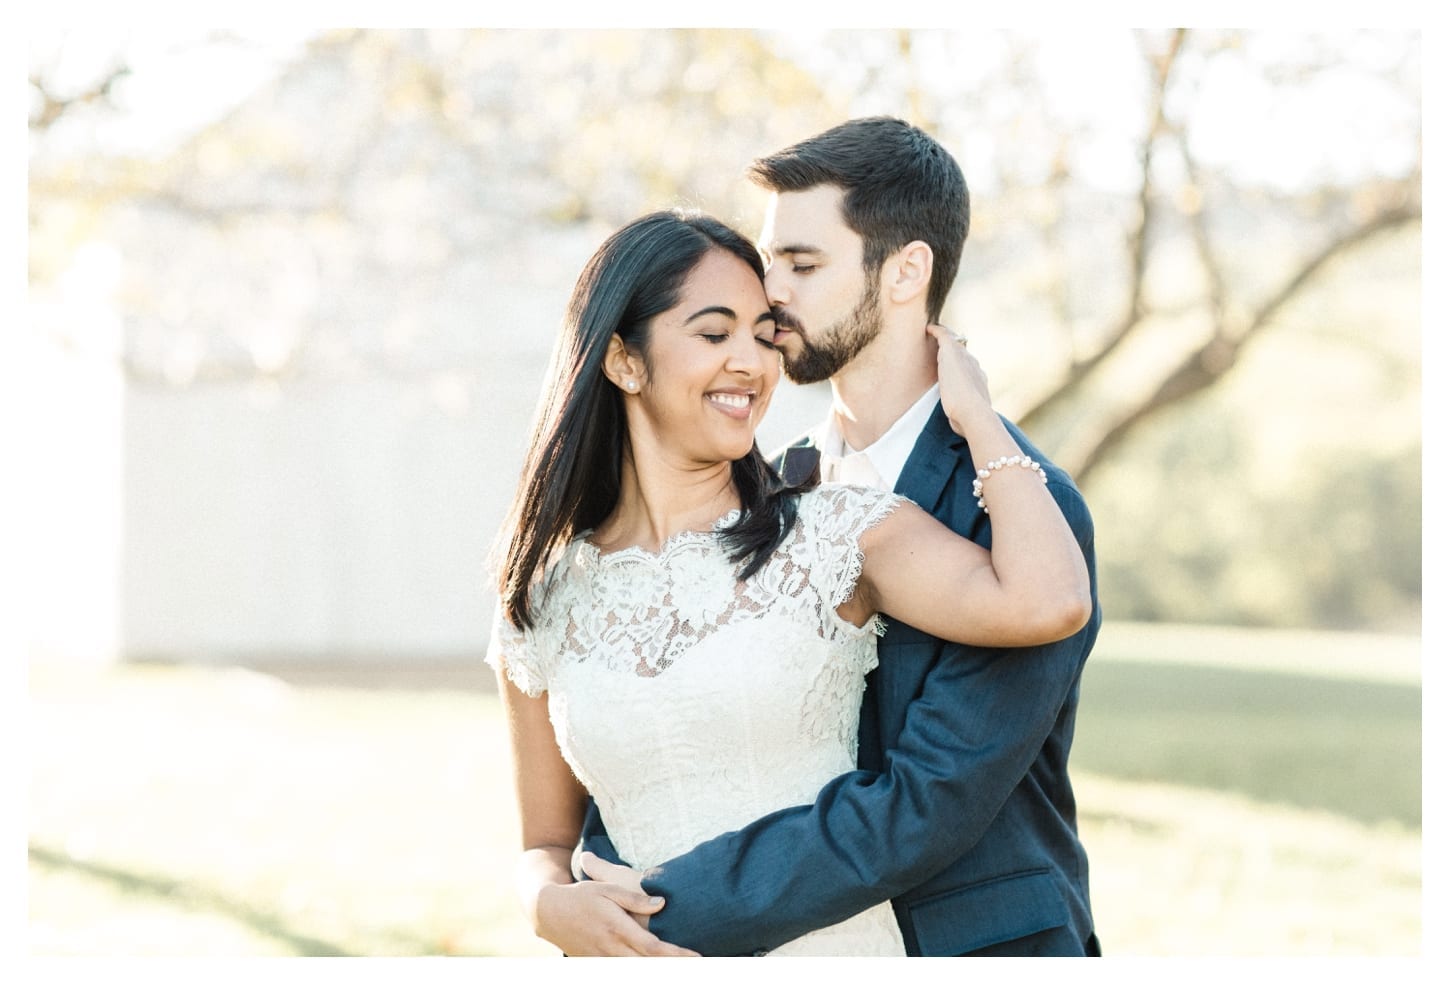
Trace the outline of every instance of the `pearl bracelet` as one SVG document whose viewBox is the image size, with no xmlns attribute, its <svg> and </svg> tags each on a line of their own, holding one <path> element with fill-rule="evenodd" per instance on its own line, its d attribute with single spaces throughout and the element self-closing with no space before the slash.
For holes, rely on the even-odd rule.
<svg viewBox="0 0 1450 985">
<path fill-rule="evenodd" d="M 1014 455 L 987 462 L 983 467 L 977 470 L 977 476 L 974 480 L 972 492 L 977 498 L 978 506 L 986 513 L 990 512 L 983 497 L 983 482 L 990 477 L 992 473 L 1007 467 L 1016 466 L 1037 472 L 1044 484 L 1047 482 L 1047 477 L 1040 464 L 1025 455 Z"/>
</svg>

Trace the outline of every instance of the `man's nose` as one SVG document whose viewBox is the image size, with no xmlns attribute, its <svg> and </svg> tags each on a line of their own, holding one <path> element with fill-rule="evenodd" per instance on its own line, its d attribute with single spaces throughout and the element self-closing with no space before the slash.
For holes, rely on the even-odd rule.
<svg viewBox="0 0 1450 985">
<path fill-rule="evenodd" d="M 768 302 L 774 307 L 783 306 L 787 304 L 790 298 L 786 279 L 779 263 L 773 263 L 765 270 L 764 285 Z"/>
</svg>

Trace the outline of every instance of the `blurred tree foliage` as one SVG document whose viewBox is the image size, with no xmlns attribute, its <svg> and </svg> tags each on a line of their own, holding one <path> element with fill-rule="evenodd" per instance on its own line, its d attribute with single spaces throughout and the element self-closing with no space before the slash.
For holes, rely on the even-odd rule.
<svg viewBox="0 0 1450 985">
<path fill-rule="evenodd" d="M 593 240 L 648 209 L 692 204 L 745 224 L 758 222 L 759 201 L 740 178 L 752 156 L 840 118 L 808 78 L 747 31 L 341 31 L 320 37 L 277 79 L 226 116 L 161 155 L 118 154 L 85 135 L 125 111 L 111 100 L 129 70 L 112 66 L 78 89 L 57 90 L 43 62 L 32 71 L 31 283 L 51 283 L 71 262 L 75 248 L 104 224 L 127 242 L 129 264 L 166 275 L 128 279 L 124 370 L 135 385 L 169 386 L 365 375 L 398 377 L 434 373 L 442 361 L 477 365 L 492 345 L 465 309 L 506 317 L 531 298 L 534 316 L 555 312 L 581 258 L 549 256 L 549 235 L 574 229 Z M 378 293 L 393 302 L 380 311 Z"/>
<path fill-rule="evenodd" d="M 1383 234 L 1420 223 L 1419 47 L 1410 36 L 1381 48 L 1338 36 L 1295 35 L 1296 45 L 1252 33 L 1179 30 L 1133 33 L 1140 61 L 1136 126 L 1113 150 L 1134 160 L 1130 181 L 1110 195 L 1081 178 L 1079 168 L 1100 150 L 1103 134 L 1051 104 L 1034 80 L 1046 57 L 1028 37 L 1011 43 L 996 74 L 980 81 L 962 70 L 959 84 L 943 83 L 924 66 L 961 64 L 967 52 L 952 50 L 965 36 L 948 32 L 899 31 L 895 47 L 880 46 L 867 34 L 842 36 L 865 49 L 854 61 L 870 66 L 868 85 L 893 89 L 893 99 L 952 147 L 973 145 L 975 131 L 990 130 L 995 187 L 986 208 L 1008 218 L 1011 228 L 986 233 L 1012 242 L 1015 265 L 1030 274 L 1017 288 L 1037 308 L 1023 313 L 1049 327 L 1051 344 L 1038 349 L 1031 396 L 1020 400 L 1019 421 L 1055 449 L 1057 461 L 1085 483 L 1104 458 L 1149 420 L 1218 384 L 1302 294 L 1318 289 L 1328 269 Z M 1399 122 L 1392 141 L 1411 151 L 1383 167 L 1365 167 L 1348 176 L 1334 174 L 1327 159 L 1313 186 L 1286 191 L 1206 152 L 1197 132 L 1225 74 L 1235 74 L 1282 104 L 1237 106 L 1243 117 L 1292 110 L 1292 98 L 1333 86 L 1342 115 L 1374 112 Z M 1151 345 L 1152 359 L 1135 358 Z"/>
<path fill-rule="evenodd" d="M 159 155 L 115 153 L 84 136 L 108 116 L 122 115 L 130 67 L 118 59 L 63 85 L 52 64 L 32 53 L 30 274 L 33 287 L 55 282 L 98 229 L 122 230 L 133 261 L 170 277 L 126 284 L 124 365 L 135 385 L 167 386 L 356 373 L 404 375 L 485 358 L 486 347 L 459 312 L 506 293 L 550 249 L 534 245 L 547 230 L 582 231 L 587 242 L 643 211 L 685 202 L 754 230 L 761 196 L 740 178 L 747 161 L 853 115 L 886 111 L 926 126 L 963 159 L 974 186 L 973 233 L 947 322 L 1009 326 L 1030 356 L 1011 366 L 1001 402 L 1089 491 L 1100 520 L 1103 594 L 1114 617 L 1407 628 L 1420 600 L 1418 416 L 1395 397 L 1418 392 L 1416 349 L 1420 203 L 1418 38 L 1304 35 L 1299 45 L 1267 45 L 1254 33 L 1137 31 L 1135 125 L 1115 136 L 1056 106 L 1039 83 L 1043 56 L 1033 36 L 998 34 L 995 58 L 973 58 L 972 36 L 956 31 L 834 31 L 804 39 L 751 31 L 341 31 L 316 38 L 283 74 L 227 116 Z M 1236 72 L 1288 95 L 1331 84 L 1376 100 L 1344 111 L 1394 114 L 1413 153 L 1347 175 L 1327 169 L 1309 186 L 1277 187 L 1203 151 L 1200 110 L 1224 72 Z M 1318 359 L 1327 338 L 1350 339 L 1391 370 L 1353 377 L 1353 399 L 1400 409 L 1323 447 L 1301 400 L 1262 401 L 1241 386 L 1276 335 L 1280 370 Z M 1263 487 L 1242 477 L 1267 434 L 1292 443 L 1272 449 L 1296 481 Z M 1106 188 L 1083 177 L 1104 144 L 1126 164 L 1127 182 Z M 1371 285 L 1394 285 L 1399 303 L 1364 308 Z M 468 293 L 484 262 L 505 282 Z"/>
</svg>

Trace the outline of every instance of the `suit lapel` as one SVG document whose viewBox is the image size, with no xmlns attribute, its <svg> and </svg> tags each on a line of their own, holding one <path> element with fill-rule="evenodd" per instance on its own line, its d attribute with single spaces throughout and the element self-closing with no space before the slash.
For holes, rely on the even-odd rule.
<svg viewBox="0 0 1450 985">
<path fill-rule="evenodd" d="M 938 402 L 903 468 L 895 488 L 896 493 L 908 497 L 930 513 L 937 512 L 943 491 L 957 464 L 958 450 L 965 447 L 965 441 L 951 429 L 942 406 Z"/>
<path fill-rule="evenodd" d="M 958 450 L 966 447 L 965 441 L 951 429 L 941 404 L 938 402 L 921 433 L 899 476 L 894 492 L 912 500 L 929 512 L 936 512 L 942 493 L 958 462 Z M 798 485 L 820 469 L 820 452 L 818 447 L 819 429 L 814 429 L 776 454 L 772 463 L 787 485 Z"/>
</svg>

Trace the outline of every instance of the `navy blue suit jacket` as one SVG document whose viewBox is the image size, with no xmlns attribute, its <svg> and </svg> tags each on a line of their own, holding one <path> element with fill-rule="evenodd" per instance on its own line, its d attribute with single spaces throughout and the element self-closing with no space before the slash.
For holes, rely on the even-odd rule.
<svg viewBox="0 0 1450 985">
<path fill-rule="evenodd" d="M 891 619 L 879 645 L 879 667 L 869 676 L 861 715 L 858 769 L 829 781 L 812 804 L 780 810 L 645 872 L 643 887 L 668 901 L 648 926 L 662 939 L 711 955 L 756 954 L 890 898 L 910 955 L 1083 955 L 1098 951 L 1089 903 L 1087 858 L 1077 835 L 1075 802 L 1067 771 L 1082 670 L 1099 628 L 1092 519 L 1075 484 L 1007 422 L 1019 446 L 1046 469 L 1048 485 L 1084 551 L 1093 587 L 1093 614 L 1086 627 L 1065 641 L 1035 648 L 991 649 L 949 643 Z M 965 441 L 953 432 L 938 404 L 904 468 L 896 489 L 956 531 L 989 548 L 992 530 L 971 492 L 975 468 Z M 581 844 L 603 858 L 619 860 L 591 802 Z M 780 467 L 788 482 L 816 463 L 816 451 L 801 443 L 783 454 Z"/>
</svg>

